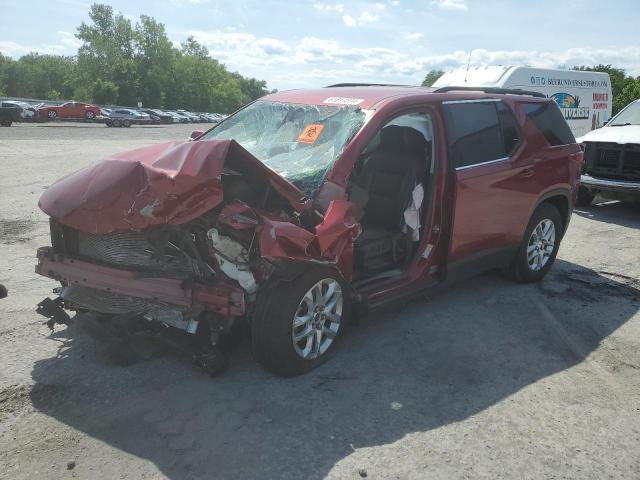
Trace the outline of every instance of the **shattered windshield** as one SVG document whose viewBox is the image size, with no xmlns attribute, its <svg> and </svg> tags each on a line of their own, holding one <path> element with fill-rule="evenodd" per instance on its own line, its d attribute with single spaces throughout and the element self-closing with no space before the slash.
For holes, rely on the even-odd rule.
<svg viewBox="0 0 640 480">
<path fill-rule="evenodd" d="M 262 100 L 256 102 L 229 118 L 205 135 L 203 139 L 234 139 L 257 158 L 309 195 L 313 195 L 323 181 L 327 173 L 352 137 L 362 126 L 365 120 L 365 112 L 360 107 L 351 105 L 312 105 L 275 102 Z"/>
</svg>

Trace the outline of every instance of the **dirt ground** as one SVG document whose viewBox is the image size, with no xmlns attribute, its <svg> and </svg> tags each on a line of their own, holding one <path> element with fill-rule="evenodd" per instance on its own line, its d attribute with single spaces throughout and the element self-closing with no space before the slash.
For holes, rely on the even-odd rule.
<svg viewBox="0 0 640 480">
<path fill-rule="evenodd" d="M 0 282 L 9 287 L 9 297 L 0 301 L 0 477 L 10 479 L 71 478 L 104 479 L 387 479 L 640 478 L 640 207 L 607 201 L 575 212 L 554 268 L 542 284 L 522 286 L 491 273 L 472 279 L 430 298 L 371 314 L 349 331 L 330 362 L 306 376 L 284 380 L 264 372 L 252 359 L 244 343 L 232 357 L 230 369 L 220 378 L 210 379 L 179 355 L 167 354 L 127 367 L 114 366 L 106 354 L 106 342 L 87 333 L 80 323 L 50 332 L 33 309 L 57 285 L 33 273 L 36 247 L 48 244 L 48 221 L 36 205 L 39 196 L 55 179 L 105 155 L 169 139 L 184 139 L 195 126 L 108 128 L 97 125 L 19 125 L 0 129 Z"/>
</svg>

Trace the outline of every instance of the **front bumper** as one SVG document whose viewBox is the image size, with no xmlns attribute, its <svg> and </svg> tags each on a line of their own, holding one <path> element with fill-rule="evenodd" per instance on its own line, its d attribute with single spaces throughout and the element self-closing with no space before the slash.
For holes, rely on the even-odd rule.
<svg viewBox="0 0 640 480">
<path fill-rule="evenodd" d="M 68 284 L 73 284 L 107 292 L 164 303 L 187 309 L 202 309 L 217 313 L 223 316 L 241 316 L 246 312 L 244 292 L 239 288 L 229 285 L 210 285 L 167 278 L 143 277 L 137 272 L 90 263 L 55 251 L 50 247 L 38 248 L 37 256 L 38 262 L 35 268 L 36 273 Z"/>
<path fill-rule="evenodd" d="M 615 191 L 627 193 L 635 193 L 640 194 L 640 181 L 617 180 L 594 177 L 586 174 L 581 174 L 581 185 L 594 190 L 611 191 L 611 192 Z"/>
</svg>

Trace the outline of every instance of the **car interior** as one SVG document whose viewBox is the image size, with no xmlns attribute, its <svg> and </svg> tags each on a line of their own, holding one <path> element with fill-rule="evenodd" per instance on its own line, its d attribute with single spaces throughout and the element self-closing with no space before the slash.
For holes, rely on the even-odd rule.
<svg viewBox="0 0 640 480">
<path fill-rule="evenodd" d="M 416 113 L 398 117 L 385 125 L 363 151 L 350 179 L 349 198 L 357 206 L 363 231 L 354 244 L 354 281 L 391 277 L 401 274 L 408 266 L 416 253 L 423 233 L 424 215 L 431 200 L 432 189 L 431 184 L 434 176 L 433 145 L 433 129 L 430 115 L 423 113 Z"/>
</svg>

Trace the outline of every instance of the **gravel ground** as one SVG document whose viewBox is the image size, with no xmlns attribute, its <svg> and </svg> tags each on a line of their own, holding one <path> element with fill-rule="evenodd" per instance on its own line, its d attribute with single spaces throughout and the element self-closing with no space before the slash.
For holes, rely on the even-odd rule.
<svg viewBox="0 0 640 480">
<path fill-rule="evenodd" d="M 640 478 L 640 208 L 609 201 L 575 212 L 554 268 L 541 285 L 515 285 L 492 273 L 463 282 L 439 295 L 372 314 L 349 332 L 331 362 L 300 378 L 282 379 L 267 374 L 251 359 L 246 343 L 232 356 L 230 369 L 220 378 L 210 379 L 179 355 L 167 354 L 125 368 L 109 362 L 104 340 L 88 334 L 79 324 L 49 332 L 33 308 L 56 284 L 33 273 L 35 249 L 48 243 L 48 221 L 36 206 L 40 193 L 57 178 L 105 155 L 170 139 L 185 138 L 195 126 L 109 128 L 99 125 L 21 125 L 0 129 L 0 280 L 9 288 L 9 297 L 0 302 L 0 477 L 15 479 L 55 478 L 206 479 L 387 479 Z"/>
</svg>

